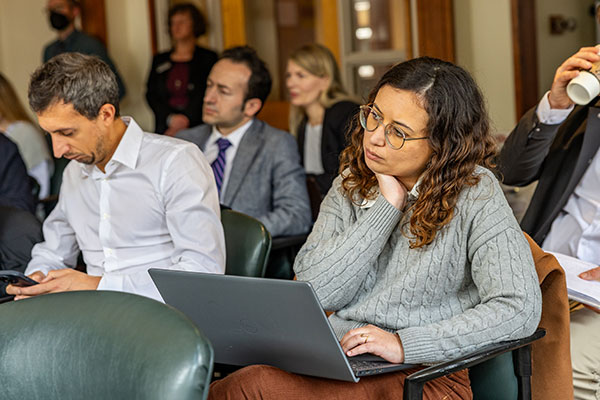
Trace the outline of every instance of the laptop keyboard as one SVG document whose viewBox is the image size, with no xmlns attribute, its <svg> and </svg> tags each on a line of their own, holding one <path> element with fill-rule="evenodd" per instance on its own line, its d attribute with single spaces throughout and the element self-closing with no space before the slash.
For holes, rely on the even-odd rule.
<svg viewBox="0 0 600 400">
<path fill-rule="evenodd" d="M 372 361 L 356 360 L 351 358 L 348 360 L 351 367 L 354 372 L 360 372 L 373 370 L 373 373 L 378 373 L 375 371 L 380 371 L 382 368 L 389 367 L 394 364 L 384 361 L 378 362 L 380 361 Z"/>
</svg>

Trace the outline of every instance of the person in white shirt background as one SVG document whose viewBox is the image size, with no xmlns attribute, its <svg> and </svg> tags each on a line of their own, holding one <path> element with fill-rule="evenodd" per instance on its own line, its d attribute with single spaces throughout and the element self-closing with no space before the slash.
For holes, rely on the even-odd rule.
<svg viewBox="0 0 600 400">
<path fill-rule="evenodd" d="M 13 87 L 3 74 L 0 73 L 0 131 L 6 134 L 17 146 L 26 166 L 28 174 L 36 180 L 40 187 L 39 194 L 39 198 L 46 198 L 50 193 L 50 180 L 53 170 L 53 163 L 46 140 L 43 135 L 33 123 L 19 100 Z"/>
<path fill-rule="evenodd" d="M 586 106 L 575 106 L 566 93 L 567 84 L 583 70 L 591 69 L 592 64 L 600 61 L 599 47 L 584 47 L 558 67 L 550 91 L 545 94 L 538 105 L 526 113 L 506 141 L 498 160 L 499 173 L 507 185 L 524 186 L 537 180 L 538 184 L 526 213 L 520 226 L 545 250 L 565 254 L 598 265 L 600 264 L 600 154 L 600 102 L 598 97 Z M 600 399 L 600 310 L 585 308 L 571 313 L 571 351 L 575 399 Z M 600 280 L 600 268 L 595 268 L 580 275 L 583 279 Z"/>
<path fill-rule="evenodd" d="M 8 286 L 6 293 L 16 295 L 16 299 L 48 293 L 75 290 L 112 290 L 129 292 L 162 300 L 147 271 L 150 267 L 216 273 L 224 273 L 225 249 L 216 184 L 210 167 L 197 146 L 180 140 L 144 132 L 131 117 L 119 117 L 119 93 L 115 75 L 105 63 L 98 58 L 77 53 L 65 53 L 50 60 L 35 71 L 31 79 L 28 93 L 30 106 L 37 115 L 40 126 L 52 136 L 54 155 L 74 160 L 65 169 L 58 204 L 43 224 L 44 242 L 35 245 L 26 273 L 40 284 L 23 288 Z M 74 269 L 80 249 L 87 269 L 87 274 Z"/>
</svg>

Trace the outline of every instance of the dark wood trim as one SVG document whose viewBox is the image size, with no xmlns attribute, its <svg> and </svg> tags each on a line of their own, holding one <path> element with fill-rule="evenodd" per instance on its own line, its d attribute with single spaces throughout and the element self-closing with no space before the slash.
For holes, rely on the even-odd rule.
<svg viewBox="0 0 600 400">
<path fill-rule="evenodd" d="M 80 0 L 82 31 L 98 39 L 107 47 L 107 34 L 106 23 L 105 0 Z"/>
<path fill-rule="evenodd" d="M 453 0 L 417 0 L 417 15 L 419 56 L 427 56 L 439 58 L 447 61 L 454 62 L 455 58 L 453 16 Z"/>
<path fill-rule="evenodd" d="M 412 23 L 413 25 L 412 19 L 411 0 L 404 0 L 404 8 L 406 11 L 407 15 L 405 27 L 405 37 L 407 38 L 406 43 L 406 55 L 407 59 L 411 59 L 414 57 L 413 44 Z"/>
<path fill-rule="evenodd" d="M 149 14 L 150 22 L 149 20 L 150 26 L 151 44 L 152 54 L 155 55 L 157 54 L 157 42 L 156 21 L 155 0 L 148 0 L 148 6 Z"/>
<path fill-rule="evenodd" d="M 538 100 L 537 42 L 536 31 L 535 6 L 535 0 L 511 0 L 512 27 L 513 45 L 513 54 L 515 77 L 515 90 L 516 118 L 518 121 L 526 111 L 537 104 Z"/>
</svg>

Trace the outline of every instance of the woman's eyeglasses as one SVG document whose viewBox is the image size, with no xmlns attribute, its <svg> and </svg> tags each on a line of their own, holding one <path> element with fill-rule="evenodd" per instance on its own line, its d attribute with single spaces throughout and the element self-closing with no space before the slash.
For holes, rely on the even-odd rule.
<svg viewBox="0 0 600 400">
<path fill-rule="evenodd" d="M 366 131 L 371 132 L 375 131 L 380 125 L 384 126 L 384 132 L 386 141 L 391 148 L 397 150 L 401 149 L 406 141 L 415 140 L 427 139 L 428 136 L 423 137 L 407 138 L 405 132 L 399 127 L 391 123 L 384 125 L 383 118 L 371 105 L 362 105 L 360 108 L 359 118 L 361 125 Z"/>
</svg>

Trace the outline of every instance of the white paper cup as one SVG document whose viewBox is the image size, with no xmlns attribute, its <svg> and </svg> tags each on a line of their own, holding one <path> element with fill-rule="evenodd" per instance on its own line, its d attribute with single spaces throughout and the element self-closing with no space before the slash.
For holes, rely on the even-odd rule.
<svg viewBox="0 0 600 400">
<path fill-rule="evenodd" d="M 570 81 L 566 89 L 568 97 L 575 103 L 581 105 L 586 105 L 600 93 L 600 83 L 597 77 L 588 71 L 582 71 L 579 75 Z"/>
</svg>

